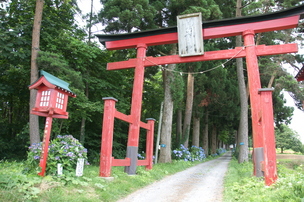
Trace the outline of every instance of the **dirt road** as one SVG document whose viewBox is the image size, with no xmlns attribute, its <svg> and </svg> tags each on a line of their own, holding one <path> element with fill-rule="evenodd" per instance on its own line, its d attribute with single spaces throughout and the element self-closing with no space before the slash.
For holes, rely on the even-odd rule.
<svg viewBox="0 0 304 202">
<path fill-rule="evenodd" d="M 231 152 L 227 152 L 227 153 L 217 159 L 202 163 L 196 166 L 175 174 L 167 177 L 146 187 L 135 192 L 123 199 L 118 202 L 187 202 L 218 202 L 222 201 L 223 183 L 223 179 L 227 170 L 229 161 L 231 160 Z"/>
</svg>

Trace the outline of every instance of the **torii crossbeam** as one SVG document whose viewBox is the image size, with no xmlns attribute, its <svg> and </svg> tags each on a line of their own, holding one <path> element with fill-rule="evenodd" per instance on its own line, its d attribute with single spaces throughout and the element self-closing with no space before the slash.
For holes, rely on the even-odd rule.
<svg viewBox="0 0 304 202">
<path fill-rule="evenodd" d="M 149 46 L 178 43 L 178 35 L 176 27 L 139 32 L 127 34 L 113 35 L 96 35 L 108 50 L 112 50 L 133 48 L 137 48 L 137 58 L 131 59 L 127 61 L 108 63 L 107 70 L 114 70 L 130 68 L 135 68 L 134 83 L 133 88 L 130 119 L 131 119 L 128 138 L 127 153 L 127 158 L 131 158 L 130 163 L 126 168 L 127 174 L 135 174 L 136 168 L 141 112 L 141 107 L 144 76 L 144 67 L 169 64 L 194 62 L 203 61 L 246 57 L 249 88 L 252 118 L 254 157 L 254 174 L 257 176 L 265 176 L 265 184 L 270 185 L 276 181 L 277 177 L 275 149 L 275 141 L 273 120 L 272 98 L 271 89 L 261 89 L 258 61 L 257 57 L 261 56 L 281 54 L 294 53 L 298 51 L 297 44 L 288 44 L 269 46 L 262 45 L 256 46 L 253 38 L 256 33 L 287 29 L 293 28 L 297 27 L 300 15 L 304 13 L 304 6 L 300 6 L 284 11 L 263 15 L 204 22 L 203 25 L 203 33 L 204 39 L 227 37 L 231 36 L 242 35 L 244 40 L 244 47 L 237 47 L 231 50 L 209 51 L 200 56 L 182 57 L 175 55 L 159 57 L 146 57 L 146 50 Z M 111 162 L 106 166 L 104 159 L 107 154 L 101 153 L 101 164 L 104 167 L 111 166 Z M 106 135 L 103 132 L 102 139 Z"/>
</svg>

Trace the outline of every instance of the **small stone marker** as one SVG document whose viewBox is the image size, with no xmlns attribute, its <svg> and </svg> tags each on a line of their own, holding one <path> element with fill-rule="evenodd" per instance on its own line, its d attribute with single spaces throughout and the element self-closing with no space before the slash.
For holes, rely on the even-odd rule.
<svg viewBox="0 0 304 202">
<path fill-rule="evenodd" d="M 63 168 L 62 164 L 57 164 L 57 173 L 58 175 L 62 175 L 63 173 Z"/>
<path fill-rule="evenodd" d="M 76 176 L 82 176 L 83 174 L 84 163 L 84 159 L 82 158 L 78 158 L 77 162 L 76 171 Z"/>
</svg>

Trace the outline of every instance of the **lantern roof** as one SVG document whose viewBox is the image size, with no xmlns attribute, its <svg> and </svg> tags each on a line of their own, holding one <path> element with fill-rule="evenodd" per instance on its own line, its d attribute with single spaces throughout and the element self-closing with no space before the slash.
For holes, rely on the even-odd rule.
<svg viewBox="0 0 304 202">
<path fill-rule="evenodd" d="M 76 94 L 72 92 L 69 88 L 69 83 L 66 82 L 60 79 L 45 71 L 41 70 L 40 71 L 40 75 L 41 77 L 35 82 L 29 86 L 29 89 L 35 89 L 42 84 L 50 88 L 58 88 L 69 93 L 72 97 L 76 97 Z"/>
<path fill-rule="evenodd" d="M 303 81 L 304 79 L 304 64 L 303 66 L 299 71 L 295 77 L 298 82 L 301 81 Z"/>
</svg>

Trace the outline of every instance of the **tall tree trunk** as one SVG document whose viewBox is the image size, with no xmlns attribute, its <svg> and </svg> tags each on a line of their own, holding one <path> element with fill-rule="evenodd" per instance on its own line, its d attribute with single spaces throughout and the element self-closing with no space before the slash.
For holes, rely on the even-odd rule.
<svg viewBox="0 0 304 202">
<path fill-rule="evenodd" d="M 163 74 L 164 90 L 164 104 L 163 115 L 161 131 L 161 140 L 160 144 L 165 146 L 160 148 L 160 153 L 159 162 L 162 163 L 167 163 L 171 162 L 171 137 L 172 131 L 173 109 L 173 102 L 171 88 L 171 84 L 174 78 L 174 76 L 171 71 L 164 70 Z M 171 55 L 175 55 L 176 53 L 177 47 L 174 43 L 174 45 L 172 45 Z M 169 70 L 173 70 L 174 69 L 176 65 L 175 64 L 171 64 L 167 66 Z"/>
<path fill-rule="evenodd" d="M 237 58 L 236 61 L 237 69 L 238 83 L 240 95 L 240 106 L 241 108 L 239 125 L 238 132 L 238 142 L 237 147 L 239 147 L 239 149 L 238 162 L 241 163 L 245 161 L 248 161 L 248 100 L 245 81 L 244 77 L 243 66 L 243 59 L 241 58 Z M 239 17 L 241 16 L 242 1 L 241 0 L 237 0 L 236 12 L 236 16 Z M 236 46 L 238 47 L 242 46 L 242 37 L 237 35 L 236 40 Z M 242 143 L 242 145 L 239 144 Z"/>
<path fill-rule="evenodd" d="M 217 144 L 217 130 L 215 126 L 212 127 L 212 131 L 211 135 L 212 133 L 211 140 L 211 154 L 216 154 Z"/>
<path fill-rule="evenodd" d="M 183 110 L 179 109 L 177 111 L 177 116 L 176 131 L 176 146 L 180 147 L 179 146 L 181 141 L 182 129 L 182 111 Z"/>
<path fill-rule="evenodd" d="M 85 131 L 86 119 L 84 116 L 81 121 L 80 135 L 79 142 L 83 145 L 84 145 L 85 139 Z"/>
<path fill-rule="evenodd" d="M 185 112 L 183 128 L 183 139 L 184 143 L 183 143 L 186 148 L 188 148 L 189 141 L 190 129 L 192 113 L 193 103 L 194 85 L 194 76 L 190 73 L 188 74 L 187 85 L 187 95 Z M 192 71 L 190 66 L 190 71 Z"/>
<path fill-rule="evenodd" d="M 86 120 L 86 116 L 84 116 L 83 118 L 82 116 L 81 125 L 80 132 L 80 136 L 79 140 L 82 145 L 84 145 L 85 141 L 85 134 Z M 89 96 L 89 91 L 88 82 L 86 82 L 86 85 L 85 94 L 88 99 Z"/>
<path fill-rule="evenodd" d="M 199 143 L 200 129 L 200 118 L 198 117 L 194 117 L 193 120 L 193 132 L 192 141 L 192 145 L 195 146 L 199 147 Z"/>
<path fill-rule="evenodd" d="M 38 79 L 38 68 L 36 60 L 37 60 L 39 50 L 40 42 L 40 34 L 42 17 L 44 2 L 44 0 L 36 0 L 36 4 L 34 20 L 32 35 L 32 40 L 31 61 L 31 73 L 30 82 L 33 83 Z M 29 118 L 29 122 L 30 142 L 31 144 L 40 142 L 39 125 L 39 120 L 37 115 L 34 115 L 30 114 Z M 32 89 L 31 91 L 30 89 L 30 110 L 35 107 L 36 94 L 37 94 L 36 90 Z"/>
<path fill-rule="evenodd" d="M 82 145 L 84 145 L 85 141 L 85 136 L 86 120 L 86 116 L 84 116 L 81 121 L 80 136 L 79 140 Z M 89 32 L 88 45 L 91 45 L 92 31 L 93 12 L 93 0 L 91 0 L 90 16 L 89 21 Z M 85 94 L 88 99 L 89 96 L 89 86 L 88 82 L 85 82 Z"/>
<path fill-rule="evenodd" d="M 209 122 L 208 114 L 209 116 L 208 109 L 206 109 L 206 111 L 204 123 L 205 124 L 203 132 L 202 145 L 203 150 L 204 148 L 205 154 L 207 157 L 209 154 L 209 143 L 208 132 L 209 134 L 208 130 L 209 126 L 208 120 Z"/>
</svg>

